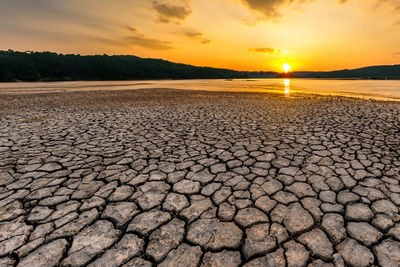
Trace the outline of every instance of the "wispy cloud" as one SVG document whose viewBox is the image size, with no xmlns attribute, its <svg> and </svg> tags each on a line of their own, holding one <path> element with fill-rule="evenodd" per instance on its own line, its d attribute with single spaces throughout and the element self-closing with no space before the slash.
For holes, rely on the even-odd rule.
<svg viewBox="0 0 400 267">
<path fill-rule="evenodd" d="M 375 9 L 385 5 L 389 5 L 392 9 L 392 12 L 396 14 L 399 14 L 400 12 L 400 1 L 398 0 L 369 0 L 368 2 L 373 4 L 373 9 Z M 347 3 L 352 1 L 354 0 L 337 0 L 342 4 Z M 366 0 L 365 2 L 367 2 Z"/>
<path fill-rule="evenodd" d="M 81 35 L 81 39 L 82 38 L 90 39 L 94 41 L 103 43 L 105 44 L 121 46 L 132 45 L 145 48 L 155 50 L 166 50 L 175 49 L 172 43 L 168 41 L 152 38 L 140 33 L 137 28 L 127 28 L 132 33 L 127 36 L 123 37 L 109 37 L 89 35 L 89 36 L 85 35 Z"/>
<path fill-rule="evenodd" d="M 137 46 L 155 50 L 166 50 L 173 49 L 172 43 L 167 41 L 160 40 L 146 37 L 142 35 L 137 35 L 135 36 L 127 36 L 126 39 L 130 44 Z"/>
<path fill-rule="evenodd" d="M 59 24 L 66 23 L 73 25 L 76 27 L 85 27 L 92 30 L 97 30 L 99 29 L 111 31 L 124 26 L 117 19 L 99 15 L 98 13 L 92 12 L 81 12 L 73 7 L 74 6 L 64 4 L 63 1 L 39 0 L 35 1 L 23 0 L 16 1 L 10 0 L 0 0 L 0 24 L 2 23 L 1 19 L 15 20 L 16 23 L 23 21 L 25 25 L 28 25 L 30 21 L 45 21 L 53 28 Z"/>
<path fill-rule="evenodd" d="M 132 32 L 136 32 L 139 30 L 137 28 L 129 26 L 127 26 L 127 29 Z"/>
<path fill-rule="evenodd" d="M 249 48 L 248 51 L 253 52 L 261 53 L 265 53 L 273 55 L 281 56 L 286 54 L 289 52 L 285 50 L 280 50 L 272 48 L 266 47 L 262 47 L 264 48 Z"/>
<path fill-rule="evenodd" d="M 195 30 L 189 29 L 187 29 L 183 31 L 183 34 L 188 37 L 191 38 L 197 38 L 203 36 L 203 33 Z"/>
<path fill-rule="evenodd" d="M 183 29 L 183 34 L 187 37 L 191 39 L 199 40 L 201 44 L 209 44 L 211 41 L 207 38 L 204 37 L 204 33 L 201 32 L 196 30 L 190 29 L 185 29 L 184 31 Z"/>
<path fill-rule="evenodd" d="M 178 21 L 185 20 L 192 12 L 192 10 L 190 6 L 188 1 L 183 0 L 176 2 L 172 3 L 163 1 L 165 2 L 154 1 L 153 4 L 153 8 L 158 14 L 159 18 L 159 22 L 164 23 L 169 23 L 172 21 Z"/>
</svg>

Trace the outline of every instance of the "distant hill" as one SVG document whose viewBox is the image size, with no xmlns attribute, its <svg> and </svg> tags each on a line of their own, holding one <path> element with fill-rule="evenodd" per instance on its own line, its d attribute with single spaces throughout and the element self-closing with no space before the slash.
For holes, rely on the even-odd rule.
<svg viewBox="0 0 400 267">
<path fill-rule="evenodd" d="M 84 56 L 71 54 L 60 54 L 49 52 L 20 52 L 9 50 L 7 51 L 0 51 L 0 82 L 25 81 L 62 81 L 85 80 L 129 80 L 152 79 L 222 79 L 245 78 L 277 78 L 281 77 L 308 78 L 385 79 L 400 79 L 400 65 L 374 66 L 356 69 L 325 72 L 299 71 L 287 74 L 283 74 L 276 72 L 249 72 L 207 67 L 198 67 L 190 65 L 175 63 L 160 59 L 142 58 L 134 56 L 120 55 L 113 56 L 103 55 Z"/>
<path fill-rule="evenodd" d="M 189 65 L 174 63 L 159 59 L 147 59 L 134 56 L 111 56 L 103 55 L 85 56 L 68 54 L 66 55 L 49 52 L 18 52 L 9 50 L 7 51 L 0 51 L 0 82 L 15 81 L 60 81 L 83 80 L 124 80 L 147 79 L 191 79 L 214 78 L 247 78 L 247 73 L 230 70 L 206 67 L 197 67 Z"/>
<path fill-rule="evenodd" d="M 325 72 L 295 72 L 291 73 L 291 77 L 298 78 L 344 78 L 367 79 L 400 79 L 400 65 L 382 65 L 380 66 L 372 66 L 355 69 L 347 70 L 349 69 L 335 71 Z"/>
</svg>

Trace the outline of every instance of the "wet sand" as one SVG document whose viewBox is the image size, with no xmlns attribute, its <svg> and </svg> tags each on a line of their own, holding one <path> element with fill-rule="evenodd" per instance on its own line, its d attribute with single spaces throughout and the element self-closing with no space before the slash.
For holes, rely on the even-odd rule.
<svg viewBox="0 0 400 267">
<path fill-rule="evenodd" d="M 290 98 L 279 94 L 193 91 L 162 89 L 102 91 L 0 95 L 0 266 L 23 266 L 105 266 L 112 263 L 116 266 L 153 266 L 201 266 L 340 266 L 398 266 L 400 262 L 400 102 L 368 101 L 352 98 L 293 94 Z"/>
<path fill-rule="evenodd" d="M 82 81 L 60 82 L 30 82 L 0 83 L 0 94 L 22 94 L 53 93 L 92 91 L 117 91 L 130 90 L 151 89 L 156 88 L 190 90 L 197 91 L 232 92 L 267 93 L 273 93 L 284 94 L 288 96 L 295 94 L 316 94 L 328 96 L 336 96 L 355 97 L 365 99 L 369 99 L 393 101 L 400 101 L 400 80 L 351 80 L 329 79 L 235 79 L 231 80 L 215 79 L 198 79 L 196 80 L 155 80 L 133 81 Z"/>
</svg>

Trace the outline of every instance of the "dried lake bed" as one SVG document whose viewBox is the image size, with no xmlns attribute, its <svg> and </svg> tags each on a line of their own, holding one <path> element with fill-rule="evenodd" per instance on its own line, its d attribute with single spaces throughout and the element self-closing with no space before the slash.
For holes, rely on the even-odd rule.
<svg viewBox="0 0 400 267">
<path fill-rule="evenodd" d="M 0 94 L 0 266 L 292 266 L 400 266 L 400 102 L 369 101 L 352 98 L 295 94 L 236 92 L 221 92 L 162 89 L 115 90 L 20 93 L 7 92 Z"/>
</svg>

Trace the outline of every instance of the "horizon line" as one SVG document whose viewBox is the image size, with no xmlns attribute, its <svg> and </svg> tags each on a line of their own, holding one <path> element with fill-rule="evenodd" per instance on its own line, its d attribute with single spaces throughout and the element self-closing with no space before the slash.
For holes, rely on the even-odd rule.
<svg viewBox="0 0 400 267">
<path fill-rule="evenodd" d="M 177 62 L 161 58 L 151 57 L 143 57 L 131 54 L 107 54 L 105 53 L 101 54 L 95 53 L 91 54 L 71 53 L 65 53 L 57 52 L 46 50 L 39 51 L 29 50 L 21 51 L 10 49 L 5 50 L 0 50 L 0 52 L 8 52 L 10 51 L 20 53 L 26 53 L 30 52 L 35 53 L 53 53 L 59 55 L 64 55 L 87 56 L 130 56 L 139 58 L 144 59 L 152 59 L 161 60 L 177 64 L 181 64 L 195 67 L 204 68 L 210 68 L 228 70 L 239 72 L 259 73 L 260 72 L 273 73 L 277 73 L 279 74 L 284 72 L 273 71 L 271 70 L 258 70 L 260 71 L 252 70 L 238 70 L 229 68 L 225 68 L 209 66 L 202 66 L 190 64 L 189 63 Z M 335 69 L 329 70 L 302 70 L 290 71 L 289 73 L 312 72 L 330 72 L 350 70 L 354 70 L 371 67 L 395 66 L 400 66 L 400 62 L 396 64 L 382 64 L 362 66 L 354 68 Z"/>
</svg>

